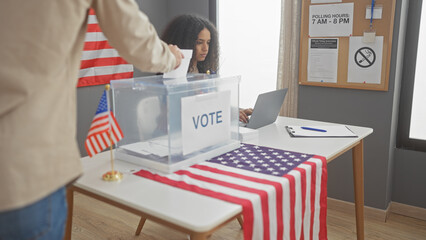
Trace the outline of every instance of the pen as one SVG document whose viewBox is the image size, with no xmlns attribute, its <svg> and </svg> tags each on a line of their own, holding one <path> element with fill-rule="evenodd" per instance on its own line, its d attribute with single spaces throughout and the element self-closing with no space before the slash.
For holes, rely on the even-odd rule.
<svg viewBox="0 0 426 240">
<path fill-rule="evenodd" d="M 322 132 L 326 132 L 326 130 L 314 128 L 308 127 L 301 127 L 302 129 L 307 130 L 315 131 Z"/>
</svg>

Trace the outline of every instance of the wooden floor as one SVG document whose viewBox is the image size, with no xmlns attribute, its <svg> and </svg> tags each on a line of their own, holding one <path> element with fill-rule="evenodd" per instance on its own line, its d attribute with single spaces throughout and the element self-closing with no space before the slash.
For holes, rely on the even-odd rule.
<svg viewBox="0 0 426 240">
<path fill-rule="evenodd" d="M 150 240 L 184 240 L 188 239 L 187 235 L 147 220 L 140 236 L 133 235 L 139 223 L 139 217 L 135 215 L 104 203 L 81 194 L 75 193 L 72 235 L 72 239 L 76 240 L 109 239 L 127 239 Z M 365 239 L 372 240 L 426 240 L 426 221 L 424 221 L 391 213 L 386 223 L 375 220 L 365 220 Z M 349 240 L 356 239 L 355 216 L 331 210 L 329 210 L 327 219 L 328 229 L 328 239 L 333 240 Z M 209 240 L 239 240 L 243 239 L 243 233 L 237 221 L 237 219 L 214 233 Z"/>
</svg>

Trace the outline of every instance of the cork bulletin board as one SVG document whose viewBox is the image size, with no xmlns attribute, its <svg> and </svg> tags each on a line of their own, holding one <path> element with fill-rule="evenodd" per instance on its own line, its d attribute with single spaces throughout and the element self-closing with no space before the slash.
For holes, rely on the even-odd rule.
<svg viewBox="0 0 426 240">
<path fill-rule="evenodd" d="M 299 70 L 299 84 L 316 86 L 384 91 L 388 91 L 388 85 L 391 55 L 393 30 L 396 0 L 374 0 L 372 28 L 375 33 L 371 39 L 370 28 L 372 0 L 302 0 L 300 43 Z M 366 38 L 363 36 L 367 32 Z"/>
</svg>

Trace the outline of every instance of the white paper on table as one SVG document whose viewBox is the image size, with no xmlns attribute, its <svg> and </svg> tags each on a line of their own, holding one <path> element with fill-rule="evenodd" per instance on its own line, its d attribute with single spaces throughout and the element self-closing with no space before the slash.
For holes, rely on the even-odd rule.
<svg viewBox="0 0 426 240">
<path fill-rule="evenodd" d="M 148 155 L 152 154 L 160 157 L 164 157 L 169 155 L 168 137 L 163 137 L 161 138 L 153 139 L 149 141 L 140 142 L 132 143 L 134 144 L 123 145 L 119 147 L 125 149 L 129 151 L 130 151 L 144 155 Z"/>
<path fill-rule="evenodd" d="M 338 56 L 338 49 L 339 39 L 335 38 L 332 39 L 330 38 L 319 39 L 315 38 L 308 39 L 309 43 L 308 62 L 308 76 L 307 80 L 311 82 L 330 82 L 337 83 Z"/>
<path fill-rule="evenodd" d="M 183 155 L 186 155 L 210 146 L 223 142 L 227 142 L 231 137 L 230 126 L 231 122 L 230 107 L 230 91 L 221 91 L 219 92 L 209 93 L 186 97 L 181 98 L 181 112 L 182 134 L 182 149 Z"/>
<path fill-rule="evenodd" d="M 244 127 L 239 127 L 239 137 L 240 141 L 246 141 L 252 139 L 258 138 L 259 134 L 258 131 L 259 133 L 258 129 L 252 129 Z"/>
<path fill-rule="evenodd" d="M 311 0 L 311 3 L 331 3 L 342 2 L 342 0 Z"/>
<path fill-rule="evenodd" d="M 186 77 L 192 55 L 192 49 L 183 49 L 179 50 L 181 51 L 184 56 L 184 57 L 181 62 L 180 66 L 176 69 L 169 72 L 163 74 L 163 78 L 179 78 Z"/>
<path fill-rule="evenodd" d="M 383 36 L 376 36 L 375 42 L 371 43 L 367 43 L 363 42 L 363 36 L 359 37 L 352 37 L 349 39 L 348 70 L 347 82 L 360 83 L 380 84 L 381 82 L 382 61 L 383 51 Z"/>
<path fill-rule="evenodd" d="M 329 137 L 357 137 L 357 135 L 348 127 L 344 125 L 326 125 L 322 126 L 286 126 L 286 128 L 291 137 L 324 137 L 326 138 Z M 320 131 L 308 130 L 302 128 L 320 129 L 326 131 Z"/>
<path fill-rule="evenodd" d="M 153 154 L 149 151 L 145 151 L 149 145 L 148 142 L 136 142 L 136 143 L 124 145 L 120 146 L 120 148 L 137 153 L 144 155 L 148 155 Z"/>
<path fill-rule="evenodd" d="M 311 5 L 309 9 L 309 37 L 347 37 L 352 35 L 353 29 L 353 19 L 354 3 L 342 3 L 340 4 L 333 4 L 315 5 Z"/>
</svg>

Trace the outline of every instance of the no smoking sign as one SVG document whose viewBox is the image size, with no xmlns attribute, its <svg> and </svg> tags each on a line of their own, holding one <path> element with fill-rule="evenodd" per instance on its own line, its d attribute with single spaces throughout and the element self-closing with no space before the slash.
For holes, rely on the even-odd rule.
<svg viewBox="0 0 426 240">
<path fill-rule="evenodd" d="M 355 37 L 351 37 L 349 40 L 348 67 L 348 75 L 347 82 L 352 83 L 381 84 L 382 82 L 383 55 L 383 36 L 376 36 L 375 42 L 371 43 L 365 43 L 362 36 Z"/>
<path fill-rule="evenodd" d="M 358 66 L 363 68 L 367 68 L 372 66 L 376 60 L 376 55 L 373 49 L 369 47 L 362 47 L 356 51 L 354 58 L 355 61 Z"/>
</svg>

